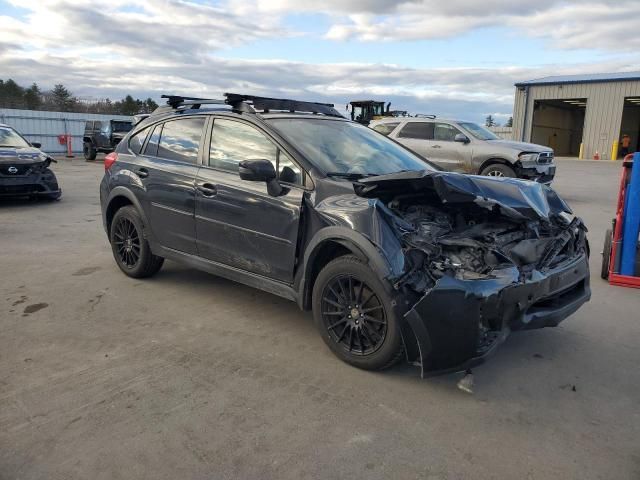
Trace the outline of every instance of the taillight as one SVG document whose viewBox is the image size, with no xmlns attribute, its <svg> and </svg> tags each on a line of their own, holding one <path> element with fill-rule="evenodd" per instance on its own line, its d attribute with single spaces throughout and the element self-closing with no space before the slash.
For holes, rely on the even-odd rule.
<svg viewBox="0 0 640 480">
<path fill-rule="evenodd" d="M 106 171 L 108 171 L 117 160 L 118 156 L 117 152 L 112 152 L 105 156 L 104 163 L 105 172 Z"/>
</svg>

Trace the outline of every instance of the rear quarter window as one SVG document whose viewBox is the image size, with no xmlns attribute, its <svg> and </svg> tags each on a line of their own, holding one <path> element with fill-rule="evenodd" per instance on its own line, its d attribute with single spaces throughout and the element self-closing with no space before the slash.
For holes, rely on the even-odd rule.
<svg viewBox="0 0 640 480">
<path fill-rule="evenodd" d="M 374 130 L 386 136 L 388 136 L 399 124 L 399 122 L 396 122 L 392 123 L 385 123 L 379 124 L 374 126 L 373 129 Z"/>
</svg>

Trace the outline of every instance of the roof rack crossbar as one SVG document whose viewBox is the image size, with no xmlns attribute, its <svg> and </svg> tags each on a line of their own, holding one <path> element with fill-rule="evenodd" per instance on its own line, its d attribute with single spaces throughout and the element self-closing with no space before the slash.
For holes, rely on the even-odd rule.
<svg viewBox="0 0 640 480">
<path fill-rule="evenodd" d="M 226 103 L 224 100 L 214 99 L 209 99 L 193 97 L 188 97 L 176 95 L 161 95 L 161 98 L 167 98 L 167 105 L 168 105 L 175 109 L 181 106 L 188 105 L 199 106 L 203 104 L 218 104 L 223 105 Z"/>
<path fill-rule="evenodd" d="M 281 99 L 231 93 L 225 93 L 226 103 L 232 106 L 232 108 L 243 111 L 242 105 L 248 106 L 246 102 L 250 102 L 253 109 L 262 111 L 268 114 L 270 110 L 296 112 L 304 112 L 318 114 L 323 114 L 328 116 L 343 117 L 334 107 L 334 104 L 301 101 L 288 99 Z"/>
<path fill-rule="evenodd" d="M 413 116 L 415 117 L 422 118 L 435 119 L 436 117 L 436 115 L 430 114 L 424 114 L 418 113 Z"/>
</svg>

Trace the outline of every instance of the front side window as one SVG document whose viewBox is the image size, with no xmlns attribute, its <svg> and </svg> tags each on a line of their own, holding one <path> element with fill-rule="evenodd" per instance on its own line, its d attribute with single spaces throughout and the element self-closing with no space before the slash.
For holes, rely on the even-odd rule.
<svg viewBox="0 0 640 480">
<path fill-rule="evenodd" d="M 453 142 L 455 140 L 455 136 L 461 132 L 456 128 L 451 125 L 444 123 L 435 123 L 434 132 L 434 139 L 437 141 L 449 141 Z"/>
<path fill-rule="evenodd" d="M 240 122 L 223 119 L 215 119 L 210 147 L 209 166 L 216 168 L 233 172 L 238 172 L 240 162 L 246 160 L 266 159 L 272 162 L 275 169 L 277 162 L 277 147 L 259 131 L 252 127 Z"/>
<path fill-rule="evenodd" d="M 205 119 L 201 117 L 185 118 L 169 121 L 164 123 L 160 137 L 157 156 L 167 159 L 193 164 L 197 163 L 198 154 L 200 141 L 202 137 Z"/>
<path fill-rule="evenodd" d="M 302 170 L 282 151 L 268 138 L 257 129 L 249 125 L 236 121 L 217 118 L 214 123 L 210 147 L 209 166 L 231 172 L 238 172 L 240 161 L 266 159 L 272 163 L 280 181 L 293 184 L 302 185 Z"/>
<path fill-rule="evenodd" d="M 386 136 L 387 136 L 399 125 L 399 121 L 394 123 L 385 123 L 379 124 L 374 126 L 373 129 L 374 130 Z"/>
<path fill-rule="evenodd" d="M 433 140 L 434 136 L 434 124 L 431 122 L 407 122 L 398 135 L 400 137 L 405 138 L 427 140 Z"/>
<path fill-rule="evenodd" d="M 0 147 L 9 147 L 26 148 L 30 146 L 30 144 L 14 130 L 12 128 L 4 127 L 0 127 Z"/>
<path fill-rule="evenodd" d="M 150 127 L 149 127 L 142 130 L 131 137 L 129 141 L 129 147 L 131 151 L 135 154 L 140 154 L 141 151 L 148 134 L 149 134 Z"/>
</svg>

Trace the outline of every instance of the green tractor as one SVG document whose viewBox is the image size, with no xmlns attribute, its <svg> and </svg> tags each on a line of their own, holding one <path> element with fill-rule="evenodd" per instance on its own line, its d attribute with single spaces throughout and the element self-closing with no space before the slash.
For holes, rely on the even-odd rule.
<svg viewBox="0 0 640 480">
<path fill-rule="evenodd" d="M 364 125 L 368 125 L 370 121 L 380 119 L 391 116 L 396 117 L 404 117 L 408 116 L 407 111 L 397 110 L 390 110 L 391 103 L 387 103 L 385 109 L 385 102 L 370 100 L 359 100 L 350 102 L 351 119 Z"/>
</svg>

